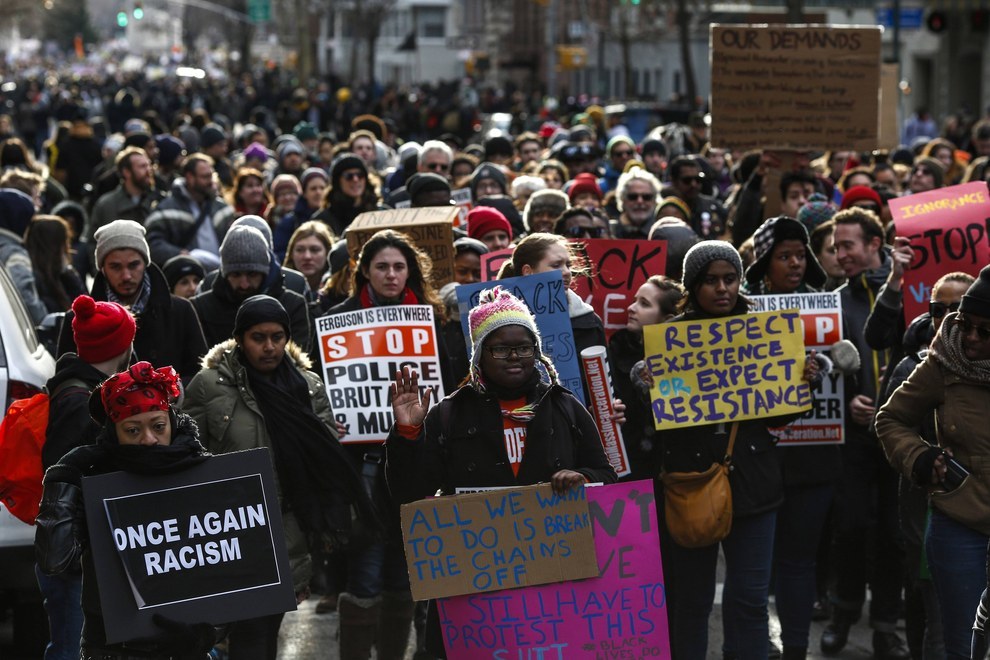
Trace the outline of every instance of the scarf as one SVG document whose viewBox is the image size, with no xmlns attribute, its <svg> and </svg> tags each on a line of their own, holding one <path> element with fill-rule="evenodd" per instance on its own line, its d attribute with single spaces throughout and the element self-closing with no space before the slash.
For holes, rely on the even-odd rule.
<svg viewBox="0 0 990 660">
<path fill-rule="evenodd" d="M 420 304 L 419 300 L 413 291 L 408 286 L 404 289 L 397 302 L 384 302 L 378 299 L 370 285 L 367 284 L 362 287 L 360 294 L 360 302 L 363 309 L 379 306 L 396 305 L 416 305 Z"/>
<path fill-rule="evenodd" d="M 143 279 L 140 293 L 134 303 L 129 306 L 120 300 L 110 286 L 106 286 L 106 298 L 108 302 L 113 302 L 119 304 L 129 310 L 135 317 L 143 312 L 150 298 L 151 290 L 151 282 L 150 277 L 146 272 Z"/>
<path fill-rule="evenodd" d="M 953 373 L 963 378 L 983 384 L 990 384 L 990 360 L 973 361 L 966 357 L 962 346 L 962 330 L 954 323 L 958 313 L 954 312 L 946 316 L 942 323 L 938 334 L 933 341 L 930 351 L 935 360 Z"/>
<path fill-rule="evenodd" d="M 349 456 L 314 410 L 307 380 L 287 357 L 282 360 L 271 378 L 255 370 L 241 358 L 246 370 L 248 382 L 264 419 L 281 488 L 289 509 L 295 514 L 311 548 L 336 547 L 345 544 L 352 529 L 352 512 L 354 508 L 365 533 L 376 534 L 380 527 L 377 516 Z"/>
<path fill-rule="evenodd" d="M 533 372 L 526 383 L 516 388 L 504 388 L 488 382 L 481 391 L 486 391 L 496 396 L 499 401 L 513 401 L 524 397 L 528 400 L 533 396 L 542 378 L 538 369 L 534 368 Z M 505 418 L 524 423 L 529 423 L 535 416 L 537 410 L 551 390 L 549 388 L 539 399 L 531 401 L 520 407 L 510 410 L 500 407 L 501 414 Z"/>
<path fill-rule="evenodd" d="M 194 421 L 189 416 L 169 411 L 172 422 L 172 439 L 170 445 L 158 445 L 152 446 L 119 444 L 113 423 L 108 422 L 101 432 L 95 448 L 102 456 L 94 458 L 94 463 L 99 463 L 101 458 L 105 460 L 116 469 L 128 472 L 148 475 L 165 474 L 183 470 L 207 459 L 210 455 L 198 440 L 198 430 Z"/>
</svg>

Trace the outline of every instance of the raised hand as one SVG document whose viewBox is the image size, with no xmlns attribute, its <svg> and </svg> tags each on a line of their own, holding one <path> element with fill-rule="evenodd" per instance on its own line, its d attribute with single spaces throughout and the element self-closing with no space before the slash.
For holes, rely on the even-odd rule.
<svg viewBox="0 0 990 660">
<path fill-rule="evenodd" d="M 418 373 L 404 366 L 401 371 L 397 371 L 391 389 L 393 415 L 396 423 L 409 426 L 420 426 L 423 422 L 429 409 L 433 393 L 433 387 L 427 388 L 420 394 L 418 379 Z"/>
</svg>

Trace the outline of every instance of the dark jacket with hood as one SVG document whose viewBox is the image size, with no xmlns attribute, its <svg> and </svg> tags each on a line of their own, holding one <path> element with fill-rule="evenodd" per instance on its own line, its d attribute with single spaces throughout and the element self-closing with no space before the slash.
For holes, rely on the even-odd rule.
<svg viewBox="0 0 990 660">
<path fill-rule="evenodd" d="M 155 264 L 147 264 L 146 276 L 150 278 L 150 297 L 143 311 L 136 316 L 137 329 L 134 341 L 134 351 L 136 359 L 148 361 L 157 368 L 168 366 L 174 367 L 185 385 L 199 370 L 199 361 L 208 349 L 196 312 L 189 300 L 170 294 L 165 276 Z M 65 316 L 59 336 L 57 352 L 59 356 L 77 350 L 72 333 L 72 320 L 75 314 L 70 310 Z M 90 294 L 96 301 L 107 301 L 107 283 L 102 273 L 97 273 Z"/>
<path fill-rule="evenodd" d="M 109 376 L 83 360 L 74 353 L 68 353 L 59 357 L 54 375 L 47 381 L 46 388 L 50 396 L 49 413 L 45 444 L 42 449 L 42 463 L 45 470 L 55 464 L 67 453 L 76 447 L 93 444 L 101 427 L 92 419 L 89 410 L 89 394 Z"/>
<path fill-rule="evenodd" d="M 212 347 L 233 337 L 235 317 L 242 301 L 235 298 L 233 290 L 225 278 L 217 276 L 209 290 L 205 290 L 195 296 L 191 300 L 202 325 L 207 347 Z M 276 262 L 270 262 L 269 271 L 259 293 L 273 297 L 280 301 L 290 317 L 292 340 L 306 351 L 310 344 L 310 321 L 305 297 L 284 287 L 284 275 Z M 200 357 L 206 353 L 205 348 Z"/>
<path fill-rule="evenodd" d="M 28 252 L 23 243 L 23 236 L 34 213 L 34 207 L 31 198 L 18 190 L 12 189 L 0 189 L 0 266 L 6 270 L 18 291 L 27 310 L 35 324 L 39 324 L 47 312 L 45 305 L 38 295 L 34 273 Z"/>
<path fill-rule="evenodd" d="M 169 259 L 180 254 L 182 250 L 195 247 L 199 218 L 195 217 L 191 210 L 191 201 L 184 178 L 179 178 L 174 181 L 170 195 L 162 200 L 146 221 L 147 237 L 152 259 L 156 264 L 162 265 Z M 217 196 L 204 203 L 206 216 L 202 221 L 209 222 L 216 235 L 217 246 L 221 245 L 228 229 L 235 219 L 234 210 Z"/>
</svg>

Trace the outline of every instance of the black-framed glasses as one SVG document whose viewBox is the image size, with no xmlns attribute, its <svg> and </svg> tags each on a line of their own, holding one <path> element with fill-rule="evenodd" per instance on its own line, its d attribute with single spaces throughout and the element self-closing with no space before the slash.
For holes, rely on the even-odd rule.
<svg viewBox="0 0 990 660">
<path fill-rule="evenodd" d="M 957 326 L 965 336 L 966 335 L 975 330 L 980 340 L 985 342 L 990 340 L 990 327 L 985 326 L 972 323 L 970 320 L 964 317 L 958 317 L 954 320 Z"/>
<path fill-rule="evenodd" d="M 567 235 L 572 238 L 602 238 L 605 234 L 606 227 L 599 227 L 573 226 L 566 230 Z"/>
<path fill-rule="evenodd" d="M 341 178 L 347 181 L 353 181 L 366 178 L 366 176 L 363 172 L 359 171 L 350 171 L 344 172 L 341 176 Z"/>
<path fill-rule="evenodd" d="M 440 171 L 445 172 L 450 169 L 450 165 L 446 163 L 434 162 L 432 163 L 427 163 L 426 168 L 432 171 Z"/>
<path fill-rule="evenodd" d="M 929 312 L 931 317 L 935 319 L 940 319 L 945 317 L 949 313 L 956 312 L 961 304 L 957 302 L 949 304 L 935 301 L 931 301 L 929 304 Z"/>
<path fill-rule="evenodd" d="M 535 354 L 536 350 L 536 346 L 532 344 L 526 344 L 528 345 L 508 346 L 499 345 L 497 346 L 486 347 L 492 358 L 502 360 L 508 359 L 513 352 L 519 359 L 532 358 Z"/>
<path fill-rule="evenodd" d="M 614 150 L 611 155 L 614 157 L 619 158 L 632 157 L 636 153 L 632 150 Z"/>
<path fill-rule="evenodd" d="M 625 199 L 629 201 L 655 201 L 656 197 L 656 193 L 636 193 L 630 192 L 625 194 Z"/>
<path fill-rule="evenodd" d="M 692 176 L 685 176 L 679 177 L 679 182 L 685 185 L 689 185 L 692 183 L 696 183 L 701 184 L 704 179 L 703 175 L 699 174 Z"/>
</svg>

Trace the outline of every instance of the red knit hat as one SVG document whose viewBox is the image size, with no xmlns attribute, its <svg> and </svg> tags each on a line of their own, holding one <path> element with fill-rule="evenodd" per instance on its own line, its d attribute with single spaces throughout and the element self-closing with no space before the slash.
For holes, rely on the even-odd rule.
<svg viewBox="0 0 990 660">
<path fill-rule="evenodd" d="M 878 193 L 868 186 L 854 186 L 844 193 L 841 203 L 841 211 L 851 207 L 857 202 L 868 201 L 874 203 L 878 209 L 883 207 L 882 201 Z"/>
<path fill-rule="evenodd" d="M 589 173 L 581 173 L 576 176 L 568 192 L 569 198 L 572 203 L 577 195 L 584 193 L 593 193 L 600 202 L 603 196 L 601 189 L 595 176 Z"/>
<path fill-rule="evenodd" d="M 72 304 L 73 317 L 72 324 L 73 335 L 79 357 L 84 361 L 91 364 L 101 363 L 124 353 L 130 347 L 135 335 L 136 327 L 135 321 L 131 314 L 119 304 L 111 302 L 97 301 L 86 295 L 79 295 Z"/>
<path fill-rule="evenodd" d="M 502 212 L 495 208 L 484 206 L 480 206 L 473 209 L 469 212 L 467 217 L 468 233 L 471 238 L 480 239 L 489 232 L 497 230 L 502 230 L 506 232 L 511 240 L 513 234 L 511 225 Z"/>
</svg>

